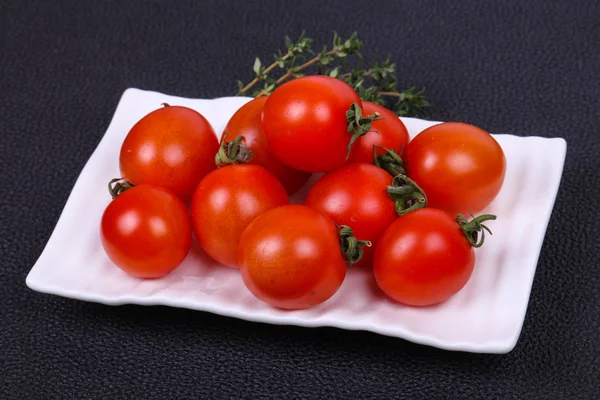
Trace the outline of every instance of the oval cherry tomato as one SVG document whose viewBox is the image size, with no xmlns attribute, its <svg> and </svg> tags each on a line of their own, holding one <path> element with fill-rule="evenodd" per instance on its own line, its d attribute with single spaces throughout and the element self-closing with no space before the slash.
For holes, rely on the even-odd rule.
<svg viewBox="0 0 600 400">
<path fill-rule="evenodd" d="M 361 100 L 351 86 L 338 79 L 325 76 L 308 76 L 289 81 L 279 87 L 268 97 L 264 108 L 263 125 L 270 151 L 284 163 L 298 170 L 313 172 L 324 172 L 333 170 L 343 165 L 346 160 L 348 145 L 352 135 L 347 130 L 348 125 L 346 113 L 354 102 L 361 106 Z"/>
<path fill-rule="evenodd" d="M 190 249 L 192 237 L 192 230 L 188 212 L 185 206 L 177 196 L 170 191 L 163 188 L 142 184 L 131 188 L 120 194 L 108 205 L 103 214 L 101 222 L 101 242 L 108 256 L 115 265 L 132 276 L 143 278 L 159 278 L 174 270 L 186 257 Z"/>
<path fill-rule="evenodd" d="M 400 217 L 386 229 L 376 246 L 374 260 L 374 273 L 378 286 L 390 297 L 396 301 L 411 306 L 424 306 L 436 304 L 445 301 L 462 289 L 471 277 L 475 261 L 475 254 L 472 246 L 454 217 L 440 209 L 422 208 L 408 213 Z"/>
<path fill-rule="evenodd" d="M 214 161 L 214 157 L 219 147 L 218 140 L 215 133 L 209 123 L 201 114 L 187 107 L 173 106 L 166 106 L 149 113 L 134 125 L 123 142 L 120 154 L 120 167 L 122 175 L 133 184 L 139 184 L 146 183 L 167 188 L 171 190 L 185 202 L 189 201 L 196 186 L 207 173 L 216 168 Z"/>
<path fill-rule="evenodd" d="M 323 176 L 310 190 L 306 199 L 305 204 L 325 213 L 339 225 L 346 225 L 351 226 L 356 236 L 361 239 L 370 241 L 374 246 L 384 230 L 397 218 L 394 201 L 388 196 L 386 189 L 392 182 L 392 178 L 385 170 L 370 164 L 357 163 L 344 166 Z M 357 265 L 372 265 L 373 248 L 365 248 L 363 257 Z"/>
<path fill-rule="evenodd" d="M 424 130 L 409 143 L 403 156 L 407 173 L 426 193 L 429 206 L 442 209 L 451 213 L 476 213 L 484 209 L 497 195 L 503 183 L 506 169 L 506 160 L 501 147 L 489 133 L 477 127 L 463 123 L 442 123 Z"/>
<path fill-rule="evenodd" d="M 279 181 L 264 168 L 254 165 L 241 164 L 223 167 L 209 173 L 199 184 L 194 194 L 191 204 L 191 213 L 194 232 L 201 247 L 207 254 L 220 263 L 233 268 L 238 268 L 237 250 L 239 240 L 243 231 L 254 218 L 267 210 L 290 203 L 286 191 Z"/>
<path fill-rule="evenodd" d="M 373 155 L 374 145 L 378 145 L 390 149 L 394 150 L 399 153 L 403 150 L 409 141 L 409 137 L 408 132 L 405 126 L 398 116 L 388 109 L 380 105 L 371 102 L 363 101 L 362 103 L 364 115 L 371 115 L 377 112 L 382 119 L 373 121 L 370 131 L 363 136 L 358 138 L 352 147 L 348 161 L 349 163 L 362 162 L 370 164 L 374 163 Z M 378 149 L 376 154 L 381 154 L 386 151 Z"/>
<path fill-rule="evenodd" d="M 245 284 L 255 297 L 275 307 L 285 309 L 301 309 L 311 307 L 326 301 L 337 292 L 346 276 L 347 263 L 340 249 L 339 232 L 332 220 L 320 212 L 303 205 L 288 205 L 265 212 L 251 223 L 244 232 L 240 241 L 239 250 L 240 269 Z"/>
<path fill-rule="evenodd" d="M 267 97 L 262 96 L 252 100 L 244 105 L 232 116 L 224 130 L 221 140 L 221 145 L 226 141 L 230 141 L 239 136 L 244 136 L 244 144 L 253 152 L 253 157 L 249 163 L 261 166 L 265 168 L 279 179 L 290 195 L 299 190 L 307 181 L 312 174 L 294 169 L 284 164 L 268 151 L 267 140 L 262 125 L 262 113 Z"/>
</svg>

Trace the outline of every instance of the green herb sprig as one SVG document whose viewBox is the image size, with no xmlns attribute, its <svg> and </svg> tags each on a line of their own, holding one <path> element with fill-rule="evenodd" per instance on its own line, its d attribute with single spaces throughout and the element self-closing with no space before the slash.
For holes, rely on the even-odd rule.
<svg viewBox="0 0 600 400">
<path fill-rule="evenodd" d="M 285 38 L 286 51 L 275 54 L 273 63 L 267 66 L 263 65 L 260 59 L 256 58 L 253 65 L 254 79 L 247 84 L 238 81 L 238 95 L 248 95 L 251 91 L 252 96 L 256 97 L 272 93 L 275 88 L 287 80 L 311 74 L 324 75 L 340 79 L 352 86 L 361 99 L 382 105 L 392 110 L 399 116 L 421 116 L 430 106 L 422 90 L 418 91 L 412 88 L 401 91 L 397 90 L 396 66 L 389 57 L 382 63 L 372 62 L 367 68 L 363 67 L 362 58 L 360 51 L 362 44 L 355 33 L 346 39 L 342 39 L 335 31 L 331 47 L 325 46 L 316 54 L 313 49 L 314 40 L 305 37 L 304 31 L 296 41 L 292 41 L 289 37 Z M 352 56 L 358 59 L 354 68 L 349 68 L 349 60 Z"/>
</svg>

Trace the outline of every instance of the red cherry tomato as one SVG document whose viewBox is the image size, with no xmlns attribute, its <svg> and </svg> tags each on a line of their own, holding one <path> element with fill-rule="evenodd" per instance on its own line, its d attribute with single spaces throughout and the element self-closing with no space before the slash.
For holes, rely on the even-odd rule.
<svg viewBox="0 0 600 400">
<path fill-rule="evenodd" d="M 258 217 L 247 227 L 242 236 L 239 247 L 240 268 L 244 283 L 255 297 L 275 307 L 285 309 L 303 309 L 322 303 L 330 298 L 338 291 L 346 275 L 347 263 L 340 249 L 339 232 L 332 220 L 320 212 L 303 205 L 289 205 L 270 210 Z"/>
<path fill-rule="evenodd" d="M 238 268 L 237 250 L 240 237 L 243 231 L 253 219 L 268 210 L 289 203 L 286 191 L 277 178 L 265 169 L 255 165 L 240 164 L 223 167 L 209 173 L 199 184 L 194 194 L 191 204 L 192 221 L 194 232 L 199 243 L 206 253 L 218 262 L 233 268 Z"/>
<path fill-rule="evenodd" d="M 123 143 L 120 154 L 120 167 L 122 175 L 133 184 L 139 184 L 146 183 L 167 188 L 171 190 L 185 202 L 189 201 L 197 184 L 207 173 L 216 168 L 214 161 L 214 157 L 219 147 L 217 138 L 210 124 L 201 114 L 187 107 L 173 106 L 166 106 L 150 113 L 137 122 L 130 131 Z"/>
<path fill-rule="evenodd" d="M 103 214 L 101 222 L 101 242 L 105 251 L 114 264 L 130 275 L 142 278 L 159 278 L 174 270 L 186 257 L 190 249 L 192 237 L 192 230 L 188 212 L 185 206 L 177 196 L 170 191 L 163 188 L 143 184 L 131 188 L 120 194 L 108 205 Z"/>
<path fill-rule="evenodd" d="M 262 166 L 278 178 L 290 195 L 296 192 L 304 185 L 311 175 L 310 173 L 296 170 L 284 164 L 280 161 L 268 151 L 267 140 L 262 127 L 262 113 L 267 97 L 263 96 L 252 100 L 244 105 L 232 116 L 224 130 L 221 140 L 221 145 L 226 141 L 230 141 L 239 136 L 244 136 L 244 144 L 253 152 L 253 157 L 249 163 Z"/>
<path fill-rule="evenodd" d="M 412 306 L 424 306 L 436 304 L 445 301 L 462 289 L 471 277 L 475 261 L 475 253 L 468 239 L 453 216 L 441 210 L 432 208 L 423 208 L 405 214 L 392 223 L 380 238 L 375 250 L 374 263 L 374 273 L 378 286 L 390 297 L 398 302 Z"/>
<path fill-rule="evenodd" d="M 386 189 L 392 182 L 392 177 L 385 170 L 370 164 L 356 163 L 347 165 L 325 175 L 311 188 L 306 199 L 305 204 L 325 213 L 339 225 L 346 225 L 351 226 L 357 238 L 370 241 L 374 246 L 384 230 L 397 218 L 394 201 L 388 196 Z M 372 265 L 373 247 L 370 248 L 364 248 L 364 255 L 357 265 Z"/>
<path fill-rule="evenodd" d="M 426 193 L 429 206 L 442 209 L 453 214 L 461 213 L 465 214 L 480 212 L 496 197 L 503 183 L 506 169 L 506 160 L 501 147 L 489 133 L 477 127 L 462 123 L 443 123 L 428 128 L 415 137 L 408 145 L 403 157 L 407 173 Z"/>
<path fill-rule="evenodd" d="M 352 147 L 348 161 L 349 163 L 362 162 L 370 164 L 374 163 L 373 155 L 374 145 L 377 145 L 400 152 L 403 150 L 409 141 L 409 137 L 408 132 L 405 126 L 398 116 L 388 109 L 380 105 L 370 102 L 362 101 L 364 115 L 371 115 L 376 112 L 380 114 L 379 119 L 372 122 L 371 131 L 356 140 Z M 385 153 L 385 150 L 378 149 L 377 154 Z"/>
<path fill-rule="evenodd" d="M 264 108 L 263 125 L 270 151 L 284 163 L 298 170 L 313 172 L 324 172 L 333 170 L 343 165 L 346 160 L 348 145 L 352 135 L 347 129 L 346 113 L 354 102 L 361 106 L 361 100 L 353 89 L 346 83 L 338 79 L 325 76 L 308 76 L 289 81 L 279 87 L 268 97 Z"/>
</svg>

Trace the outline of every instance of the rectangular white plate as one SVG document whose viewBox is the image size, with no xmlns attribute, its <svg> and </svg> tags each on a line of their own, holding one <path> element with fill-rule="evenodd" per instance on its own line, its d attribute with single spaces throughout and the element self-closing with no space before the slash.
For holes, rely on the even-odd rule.
<svg viewBox="0 0 600 400">
<path fill-rule="evenodd" d="M 102 249 L 99 237 L 100 218 L 110 199 L 105 185 L 111 178 L 119 176 L 118 159 L 121 143 L 134 123 L 164 102 L 191 107 L 204 115 L 219 135 L 235 111 L 250 98 L 230 97 L 211 100 L 188 99 L 129 88 L 122 97 L 109 128 L 81 173 L 45 249 L 27 277 L 26 282 L 32 290 L 88 301 L 114 305 L 129 303 L 145 305 L 163 305 L 200 310 L 247 320 L 276 324 L 289 324 L 310 327 L 329 326 L 352 330 L 366 330 L 444 349 L 492 353 L 508 353 L 516 344 L 523 324 L 538 258 L 561 178 L 567 143 L 562 139 L 495 135 L 507 157 L 506 178 L 501 192 L 487 211 L 498 215 L 498 220 L 488 224 L 494 233 L 477 252 L 475 271 L 467 286 L 449 301 L 437 306 L 425 308 L 410 308 L 391 302 L 381 295 L 367 269 L 351 268 L 341 290 L 329 301 L 315 308 L 299 311 L 280 311 L 256 300 L 245 288 L 238 271 L 218 265 L 195 246 L 185 262 L 175 271 L 162 279 L 145 281 L 128 276 L 112 265 Z M 435 122 L 402 117 L 412 137 Z M 293 200 L 300 202 L 305 191 Z"/>
</svg>

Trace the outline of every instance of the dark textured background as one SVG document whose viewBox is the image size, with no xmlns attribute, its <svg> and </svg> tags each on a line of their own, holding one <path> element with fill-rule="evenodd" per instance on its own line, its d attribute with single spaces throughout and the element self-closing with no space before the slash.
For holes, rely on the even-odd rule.
<svg viewBox="0 0 600 400">
<path fill-rule="evenodd" d="M 598 197 L 600 193 L 599 157 L 600 93 L 600 6 L 598 1 L 284 1 L 172 1 L 61 1 L 59 5 L 43 2 L 0 0 L 0 355 L 0 399 L 234 398 L 289 397 L 319 398 L 370 397 L 429 399 L 462 398 L 535 399 L 598 398 L 600 387 L 600 290 Z M 398 66 L 401 84 L 427 88 L 427 93 L 436 106 L 431 118 L 466 121 L 496 132 L 566 138 L 569 146 L 562 184 L 540 258 L 522 335 L 516 349 L 506 355 L 477 355 L 447 352 L 369 333 L 262 325 L 196 312 L 158 307 L 109 307 L 35 293 L 25 287 L 25 277 L 49 238 L 74 181 L 105 131 L 122 92 L 130 86 L 184 96 L 209 98 L 232 94 L 236 79 L 249 80 L 254 56 L 268 57 L 281 46 L 284 34 L 297 35 L 303 29 L 318 40 L 329 40 L 334 29 L 345 35 L 357 30 L 365 43 L 366 57 L 392 55 Z"/>
</svg>

